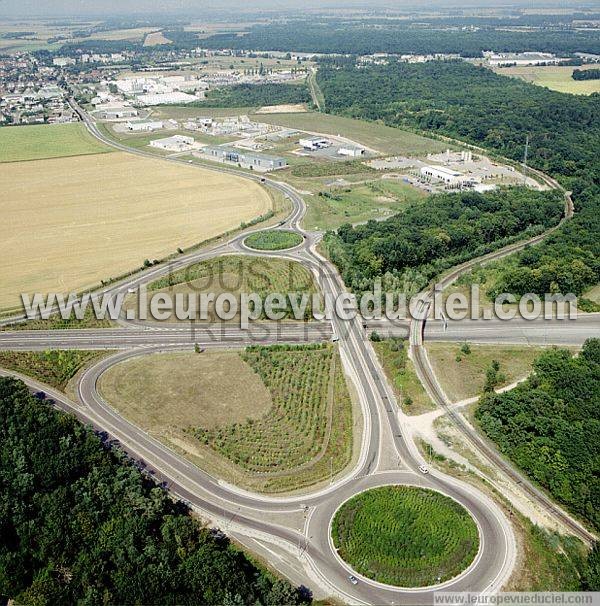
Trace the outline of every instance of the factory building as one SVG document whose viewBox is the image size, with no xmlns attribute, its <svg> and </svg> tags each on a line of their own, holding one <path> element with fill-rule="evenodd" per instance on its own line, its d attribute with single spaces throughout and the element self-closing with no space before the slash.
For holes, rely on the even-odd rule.
<svg viewBox="0 0 600 606">
<path fill-rule="evenodd" d="M 126 125 L 127 129 L 133 132 L 152 132 L 156 130 L 164 129 L 164 124 L 162 121 L 146 122 L 133 122 L 129 121 Z"/>
<path fill-rule="evenodd" d="M 154 140 L 150 142 L 150 146 L 156 148 L 174 152 L 178 152 L 191 151 L 195 143 L 194 138 L 180 135 L 176 135 L 166 138 Z"/>
<path fill-rule="evenodd" d="M 365 155 L 365 149 L 358 147 L 343 147 L 338 150 L 338 155 L 354 158 L 361 157 Z"/>
<path fill-rule="evenodd" d="M 284 158 L 262 154 L 243 152 L 232 147 L 214 146 L 207 146 L 201 151 L 210 158 L 222 162 L 228 162 L 238 164 L 262 172 L 266 172 L 287 167 L 287 162 Z"/>
<path fill-rule="evenodd" d="M 309 138 L 303 138 L 299 140 L 299 145 L 308 151 L 315 151 L 319 149 L 327 148 L 332 146 L 332 142 L 326 138 L 316 137 Z"/>
<path fill-rule="evenodd" d="M 421 176 L 425 178 L 441 181 L 449 185 L 456 185 L 462 183 L 465 179 L 464 175 L 457 171 L 441 166 L 425 166 L 421 168 Z"/>
</svg>

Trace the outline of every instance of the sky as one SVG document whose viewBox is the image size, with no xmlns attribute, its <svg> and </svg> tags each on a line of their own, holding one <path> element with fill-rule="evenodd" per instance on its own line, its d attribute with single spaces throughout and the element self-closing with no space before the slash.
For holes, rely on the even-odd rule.
<svg viewBox="0 0 600 606">
<path fill-rule="evenodd" d="M 449 7 L 516 5 L 531 7 L 538 5 L 567 7 L 576 4 L 570 0 L 410 0 L 231 0 L 226 4 L 212 0 L 0 0 L 0 16 L 16 18 L 23 17 L 50 17 L 114 15 L 143 14 L 169 14 L 175 16 L 182 14 L 200 16 L 203 11 L 230 9 L 233 15 L 240 7 L 245 10 L 260 9 L 274 10 L 299 9 L 309 7 L 350 7 L 397 8 L 422 6 L 430 10 L 435 5 Z M 582 0 L 582 4 L 599 6 L 598 0 Z"/>
</svg>

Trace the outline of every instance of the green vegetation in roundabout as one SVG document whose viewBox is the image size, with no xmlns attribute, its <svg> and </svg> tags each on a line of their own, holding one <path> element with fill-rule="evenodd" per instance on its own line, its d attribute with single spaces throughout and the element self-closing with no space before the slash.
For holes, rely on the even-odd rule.
<svg viewBox="0 0 600 606">
<path fill-rule="evenodd" d="M 270 230 L 257 232 L 250 235 L 244 240 L 245 245 L 252 249 L 266 251 L 275 251 L 293 248 L 301 244 L 304 241 L 301 235 L 293 232 L 281 230 Z"/>
<path fill-rule="evenodd" d="M 332 538 L 339 555 L 358 573 L 378 582 L 401 587 L 421 587 L 438 584 L 459 575 L 473 562 L 479 547 L 478 529 L 472 517 L 462 506 L 452 499 L 435 491 L 409 486 L 385 486 L 366 491 L 345 502 L 336 513 L 332 525 Z"/>
</svg>

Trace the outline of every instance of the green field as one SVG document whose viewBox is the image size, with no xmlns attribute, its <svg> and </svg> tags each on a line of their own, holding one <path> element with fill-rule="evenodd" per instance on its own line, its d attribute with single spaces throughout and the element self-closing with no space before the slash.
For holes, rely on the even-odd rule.
<svg viewBox="0 0 600 606">
<path fill-rule="evenodd" d="M 189 429 L 190 435 L 231 462 L 239 469 L 244 471 L 246 481 L 253 478 L 254 484 L 264 491 L 275 492 L 313 484 L 341 471 L 350 462 L 353 447 L 352 424 L 352 404 L 338 352 L 332 345 L 280 346 L 249 348 L 241 356 L 262 381 L 270 393 L 272 404 L 268 411 L 258 419 L 214 427 L 200 426 Z"/>
<path fill-rule="evenodd" d="M 370 490 L 356 496 L 348 501 L 337 511 L 332 524 L 332 536 L 339 555 L 360 574 L 379 582 L 404 587 L 420 587 L 437 584 L 456 576 L 469 566 L 477 553 L 479 542 L 477 526 L 466 509 L 450 498 L 434 491 L 405 486 L 387 486 Z"/>
<path fill-rule="evenodd" d="M 112 151 L 109 147 L 103 145 L 95 140 L 86 130 L 83 124 L 79 123 L 52 125 L 37 125 L 0 128 L 0 162 L 11 162 L 63 157 L 104 153 Z"/>
<path fill-rule="evenodd" d="M 269 251 L 273 251 L 289 249 L 299 245 L 303 242 L 302 236 L 296 233 L 279 230 L 271 230 L 254 233 L 248 236 L 244 242 L 246 246 L 256 250 Z"/>
<path fill-rule="evenodd" d="M 412 362 L 408 356 L 408 346 L 406 342 L 400 339 L 389 339 L 372 343 L 378 358 L 394 390 L 396 397 L 404 412 L 410 415 L 418 415 L 433 410 L 435 407 L 417 376 Z"/>
<path fill-rule="evenodd" d="M 388 179 L 383 179 L 344 187 L 332 187 L 321 190 L 317 195 L 306 198 L 308 209 L 304 224 L 307 229 L 329 230 L 337 228 L 345 223 L 357 224 L 372 219 L 381 219 L 400 212 L 407 204 L 422 200 L 427 196 L 424 192 L 401 182 Z"/>
<path fill-rule="evenodd" d="M 536 85 L 546 87 L 552 90 L 565 93 L 583 95 L 590 95 L 594 93 L 600 93 L 600 80 L 583 80 L 577 81 L 572 78 L 573 69 L 582 69 L 593 68 L 594 64 L 589 66 L 580 66 L 576 68 L 568 66 L 527 66 L 521 67 L 499 68 L 493 70 L 502 75 L 516 77 Z"/>
</svg>

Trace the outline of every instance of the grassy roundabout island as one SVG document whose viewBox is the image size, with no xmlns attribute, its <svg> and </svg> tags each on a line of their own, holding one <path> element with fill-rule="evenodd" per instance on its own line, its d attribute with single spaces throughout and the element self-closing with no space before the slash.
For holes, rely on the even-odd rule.
<svg viewBox="0 0 600 606">
<path fill-rule="evenodd" d="M 295 247 L 302 243 L 303 239 L 301 235 L 292 232 L 280 230 L 270 230 L 268 231 L 263 231 L 251 234 L 245 239 L 244 243 L 249 247 L 257 250 L 270 251 L 283 250 Z"/>
<path fill-rule="evenodd" d="M 437 584 L 458 575 L 470 565 L 478 550 L 479 541 L 477 526 L 467 510 L 450 498 L 434 491 L 408 486 L 385 486 L 364 492 L 344 503 L 335 515 L 332 526 L 332 537 L 339 555 L 361 575 L 382 583 L 403 587 L 420 587 Z"/>
</svg>

